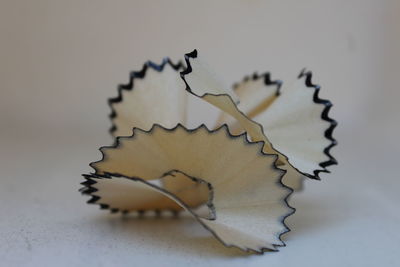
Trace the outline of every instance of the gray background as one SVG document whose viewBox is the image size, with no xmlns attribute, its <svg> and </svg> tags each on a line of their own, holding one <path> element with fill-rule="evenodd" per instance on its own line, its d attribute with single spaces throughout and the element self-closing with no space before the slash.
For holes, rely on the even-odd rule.
<svg viewBox="0 0 400 267">
<path fill-rule="evenodd" d="M 0 266 L 117 266 L 164 265 L 301 266 L 399 266 L 400 233 L 398 156 L 399 152 L 399 115 L 400 9 L 400 1 L 149 1 L 16 1 L 0 0 L 0 7 L 0 244 Z M 340 122 L 335 134 L 340 145 L 332 151 L 340 163 L 330 175 L 322 175 L 322 182 L 307 180 L 305 192 L 292 197 L 298 212 L 287 220 L 293 231 L 286 235 L 287 246 L 277 253 L 268 253 L 264 256 L 248 255 L 222 246 L 203 229 L 188 219 L 141 220 L 112 216 L 84 203 L 86 199 L 78 194 L 80 174 L 89 172 L 88 163 L 100 158 L 98 146 L 110 144 L 107 98 L 116 95 L 116 85 L 127 81 L 129 71 L 140 69 L 143 62 L 149 59 L 159 62 L 165 55 L 177 60 L 194 48 L 214 67 L 225 81 L 231 83 L 254 71 L 271 71 L 274 77 L 290 82 L 304 66 L 314 71 L 314 81 L 322 86 L 321 97 L 330 99 L 335 105 L 330 114 Z"/>
</svg>

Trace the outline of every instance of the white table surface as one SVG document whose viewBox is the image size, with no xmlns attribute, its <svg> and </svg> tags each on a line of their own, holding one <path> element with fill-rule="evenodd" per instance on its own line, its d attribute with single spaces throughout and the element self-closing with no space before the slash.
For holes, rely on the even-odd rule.
<svg viewBox="0 0 400 267">
<path fill-rule="evenodd" d="M 291 203 L 298 211 L 286 221 L 293 230 L 285 236 L 287 246 L 276 253 L 266 253 L 262 256 L 245 254 L 235 249 L 226 248 L 190 218 L 173 219 L 135 218 L 122 218 L 118 215 L 110 215 L 96 206 L 84 204 L 86 199 L 78 193 L 80 174 L 90 171 L 87 163 L 100 157 L 96 144 L 108 140 L 103 133 L 101 138 L 90 138 L 86 136 L 61 135 L 35 139 L 28 138 L 22 133 L 3 139 L 0 144 L 3 152 L 7 151 L 8 158 L 2 157 L 0 167 L 2 173 L 0 191 L 0 211 L 2 215 L 0 221 L 0 266 L 202 266 L 206 265 L 241 266 L 399 266 L 400 223 L 399 206 L 400 197 L 396 157 L 381 157 L 377 154 L 362 155 L 367 152 L 357 146 L 358 142 L 345 139 L 335 152 L 341 165 L 331 168 L 334 174 L 322 176 L 322 182 L 307 180 L 305 191 L 293 196 Z M 351 143 L 358 152 L 346 147 Z M 89 140 L 84 146 L 82 140 Z"/>
</svg>

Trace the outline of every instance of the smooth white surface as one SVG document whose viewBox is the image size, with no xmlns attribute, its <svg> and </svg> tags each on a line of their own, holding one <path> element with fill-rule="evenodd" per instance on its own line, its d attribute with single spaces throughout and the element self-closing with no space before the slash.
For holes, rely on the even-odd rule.
<svg viewBox="0 0 400 267">
<path fill-rule="evenodd" d="M 234 249 L 224 248 L 219 242 L 192 220 L 121 219 L 118 215 L 108 216 L 106 212 L 84 203 L 85 199 L 78 192 L 79 174 L 88 171 L 87 162 L 99 158 L 100 154 L 94 148 L 100 140 L 83 136 L 60 135 L 34 138 L 25 136 L 21 131 L 20 137 L 4 137 L 1 143 L 2 151 L 7 151 L 8 157 L 1 160 L 2 177 L 0 191 L 1 200 L 0 241 L 0 266 L 99 266 L 138 266 L 146 264 L 150 266 L 202 266 L 206 265 L 259 266 L 399 266 L 398 254 L 400 235 L 397 230 L 400 220 L 398 209 L 399 201 L 396 158 L 385 161 L 371 162 L 372 157 L 360 157 L 357 151 L 367 154 L 366 148 L 356 147 L 360 142 L 348 142 L 341 134 L 341 146 L 334 152 L 341 160 L 340 167 L 333 169 L 334 175 L 325 175 L 322 182 L 307 180 L 305 192 L 294 196 L 292 201 L 298 212 L 287 220 L 294 230 L 285 237 L 287 246 L 279 252 L 248 256 Z M 90 139 L 84 146 L 81 139 Z M 353 146 L 354 151 L 343 148 Z"/>
<path fill-rule="evenodd" d="M 0 6 L 0 171 L 0 266 L 219 266 L 399 266 L 400 233 L 398 156 L 400 152 L 399 139 L 398 101 L 400 97 L 398 79 L 400 56 L 399 1 L 389 1 L 213 1 L 197 3 L 189 1 L 1 1 Z M 107 132 L 110 125 L 105 98 L 116 95 L 116 84 L 128 81 L 128 70 L 141 68 L 141 63 L 148 59 L 159 60 L 166 54 L 176 58 L 196 47 L 228 82 L 238 81 L 255 70 L 271 70 L 274 78 L 287 80 L 297 74 L 304 65 L 315 72 L 315 82 L 322 85 L 321 96 L 332 100 L 335 105 L 331 115 L 340 122 L 335 135 L 340 145 L 332 151 L 341 165 L 331 168 L 333 175 L 322 175 L 322 182 L 307 180 L 305 192 L 292 197 L 298 212 L 287 221 L 294 230 L 285 236 L 287 246 L 279 252 L 248 256 L 233 249 L 224 248 L 204 230 L 190 220 L 121 219 L 84 203 L 86 199 L 78 193 L 80 174 L 90 171 L 88 163 L 101 157 L 96 147 L 112 143 Z M 198 111 L 193 120 L 205 114 Z"/>
</svg>

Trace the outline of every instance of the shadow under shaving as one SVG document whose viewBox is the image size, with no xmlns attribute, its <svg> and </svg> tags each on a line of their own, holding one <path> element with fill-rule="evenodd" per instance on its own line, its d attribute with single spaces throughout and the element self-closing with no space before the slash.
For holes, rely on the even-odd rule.
<svg viewBox="0 0 400 267">
<path fill-rule="evenodd" d="M 255 255 L 255 254 L 245 252 L 237 248 L 229 248 L 220 243 L 214 236 L 205 229 L 195 220 L 185 213 L 175 216 L 145 216 L 112 214 L 96 217 L 96 223 L 101 224 L 116 234 L 117 238 L 121 238 L 128 242 L 135 242 L 139 239 L 146 244 L 144 245 L 158 251 L 162 248 L 165 253 L 177 253 L 201 255 L 203 257 L 243 257 Z"/>
<path fill-rule="evenodd" d="M 335 205 L 335 201 L 328 196 L 321 197 L 317 199 L 309 197 L 306 193 L 301 192 L 292 194 L 292 195 L 288 202 L 292 207 L 296 208 L 296 212 L 285 220 L 286 225 L 291 229 L 291 231 L 283 235 L 282 239 L 285 243 L 290 245 L 290 240 L 312 233 L 314 233 L 333 226 L 343 222 L 343 218 L 341 216 L 337 216 L 339 207 Z"/>
<path fill-rule="evenodd" d="M 139 245 L 138 240 L 145 246 L 158 251 L 162 248 L 163 253 L 177 253 L 199 255 L 202 257 L 227 257 L 231 258 L 236 257 L 247 257 L 258 254 L 244 252 L 237 248 L 230 248 L 226 247 L 215 238 L 210 232 L 205 229 L 187 213 L 183 212 L 176 216 L 167 215 L 163 214 L 159 216 L 151 215 L 139 216 L 136 214 L 109 214 L 97 217 L 95 223 L 100 224 L 108 231 L 113 233 L 117 239 L 133 245 Z M 296 208 L 296 213 L 288 217 L 285 222 L 291 231 L 282 236 L 282 239 L 288 246 L 293 238 L 297 238 L 303 235 L 317 232 L 323 229 L 343 222 L 342 218 L 336 215 L 335 207 L 332 200 L 327 197 L 316 200 L 300 192 L 299 194 L 293 194 L 289 202 L 290 205 Z"/>
</svg>

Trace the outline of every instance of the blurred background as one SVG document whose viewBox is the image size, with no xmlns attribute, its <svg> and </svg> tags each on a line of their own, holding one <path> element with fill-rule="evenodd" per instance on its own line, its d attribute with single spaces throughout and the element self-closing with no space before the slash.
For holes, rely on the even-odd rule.
<svg viewBox="0 0 400 267">
<path fill-rule="evenodd" d="M 0 0 L 0 203 L 0 266 L 74 266 L 172 265 L 202 265 L 317 266 L 399 266 L 400 235 L 397 230 L 400 223 L 400 179 L 397 169 L 400 150 L 399 136 L 400 14 L 400 1 L 349 0 L 331 1 L 263 1 L 259 0 L 225 1 L 138 1 L 38 0 L 32 1 Z M 118 84 L 127 82 L 130 70 L 138 70 L 147 59 L 159 62 L 167 55 L 176 61 L 195 48 L 227 83 L 233 83 L 254 72 L 271 71 L 273 78 L 291 82 L 304 66 L 314 72 L 314 82 L 322 86 L 320 96 L 335 103 L 330 115 L 339 122 L 334 135 L 340 144 L 331 152 L 339 160 L 339 166 L 331 166 L 332 174 L 322 175 L 322 182 L 306 180 L 305 191 L 292 197 L 298 212 L 287 220 L 293 231 L 285 236 L 287 246 L 278 253 L 268 253 L 263 256 L 249 256 L 232 249 L 225 248 L 201 229 L 194 228 L 188 220 L 121 220 L 84 203 L 86 199 L 77 192 L 82 173 L 91 171 L 87 163 L 101 158 L 98 146 L 110 144 L 107 98 L 115 96 Z"/>
</svg>

